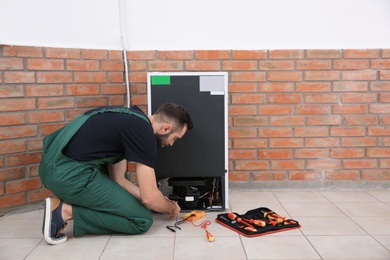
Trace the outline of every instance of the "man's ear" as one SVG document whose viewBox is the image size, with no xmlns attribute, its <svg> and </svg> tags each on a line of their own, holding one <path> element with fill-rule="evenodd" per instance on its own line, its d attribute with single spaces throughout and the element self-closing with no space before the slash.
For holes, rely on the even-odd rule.
<svg viewBox="0 0 390 260">
<path fill-rule="evenodd" d="M 161 128 L 161 129 L 163 133 L 161 134 L 169 134 L 171 132 L 172 128 L 171 124 L 165 123 L 164 123 Z"/>
</svg>

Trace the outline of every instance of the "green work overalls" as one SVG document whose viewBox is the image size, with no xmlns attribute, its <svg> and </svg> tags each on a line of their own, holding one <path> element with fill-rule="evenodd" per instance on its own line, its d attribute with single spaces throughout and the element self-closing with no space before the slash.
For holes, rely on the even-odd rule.
<svg viewBox="0 0 390 260">
<path fill-rule="evenodd" d="M 69 124 L 44 138 L 44 149 L 41 163 L 39 167 L 39 174 L 43 184 L 62 200 L 72 205 L 74 224 L 74 236 L 80 236 L 86 234 L 110 234 L 115 233 L 138 234 L 146 232 L 151 226 L 153 222 L 151 212 L 137 199 L 109 177 L 102 167 L 119 162 L 123 159 L 123 155 L 90 161 L 82 162 L 71 159 L 62 154 L 62 150 L 87 119 L 98 113 L 115 112 L 132 114 L 142 118 L 150 123 L 148 119 L 143 115 L 123 108 L 105 108 L 88 114 L 82 114 Z"/>
</svg>

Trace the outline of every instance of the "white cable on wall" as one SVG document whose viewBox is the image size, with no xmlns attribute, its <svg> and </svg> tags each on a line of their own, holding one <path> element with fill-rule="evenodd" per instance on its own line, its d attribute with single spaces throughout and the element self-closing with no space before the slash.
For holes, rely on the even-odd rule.
<svg viewBox="0 0 390 260">
<path fill-rule="evenodd" d="M 126 93 L 127 91 L 127 107 L 129 108 L 131 104 L 130 103 L 130 90 L 129 81 L 128 64 L 126 51 L 125 40 L 124 34 L 127 35 L 126 22 L 127 24 L 126 17 L 126 1 L 124 0 L 119 0 L 119 8 L 120 28 L 121 40 L 123 55 L 125 71 Z"/>
<path fill-rule="evenodd" d="M 129 79 L 128 66 L 127 59 L 126 50 L 124 46 L 123 40 L 123 36 L 122 38 L 123 50 L 124 63 L 125 67 L 126 88 L 127 96 L 127 107 L 130 108 L 130 94 Z"/>
</svg>

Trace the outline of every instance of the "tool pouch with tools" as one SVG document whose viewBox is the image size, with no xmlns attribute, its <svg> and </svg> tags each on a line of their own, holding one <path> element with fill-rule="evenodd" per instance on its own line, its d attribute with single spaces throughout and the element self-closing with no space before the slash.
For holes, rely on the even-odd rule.
<svg viewBox="0 0 390 260">
<path fill-rule="evenodd" d="M 286 218 L 281 216 L 269 209 L 264 207 L 260 207 L 249 211 L 242 215 L 233 212 L 220 214 L 216 217 L 216 222 L 244 236 L 253 237 L 260 236 L 277 232 L 280 232 L 298 228 L 300 228 L 300 224 L 295 220 Z"/>
</svg>

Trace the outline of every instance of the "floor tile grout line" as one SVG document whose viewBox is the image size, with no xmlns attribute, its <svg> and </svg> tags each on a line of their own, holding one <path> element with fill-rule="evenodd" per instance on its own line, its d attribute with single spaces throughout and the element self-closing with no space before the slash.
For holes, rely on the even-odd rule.
<svg viewBox="0 0 390 260">
<path fill-rule="evenodd" d="M 360 228 L 367 234 L 365 235 L 368 235 L 374 239 L 370 233 L 371 232 L 369 232 L 362 226 L 358 223 L 352 218 L 353 216 L 348 215 L 347 212 L 344 211 L 334 203 L 360 203 L 358 202 L 334 202 L 330 201 L 330 203 L 339 210 L 350 220 Z M 366 191 L 365 191 L 366 193 L 368 192 Z M 376 201 L 375 203 L 377 203 Z"/>
<path fill-rule="evenodd" d="M 357 191 L 353 190 L 355 191 L 337 191 L 340 192 L 362 192 L 366 193 L 370 197 L 376 200 L 369 203 L 379 203 L 384 202 L 375 196 L 371 194 L 367 191 L 363 191 L 361 190 Z M 364 202 L 352 201 L 344 201 L 346 202 L 340 201 L 333 201 L 329 199 L 324 195 L 321 193 L 329 192 L 331 191 L 320 191 L 320 192 L 329 202 L 336 203 L 362 203 Z"/>
<path fill-rule="evenodd" d="M 45 238 L 41 238 L 41 240 L 37 243 L 35 247 L 30 250 L 32 251 L 28 252 L 28 254 L 22 259 L 25 259 L 29 257 L 34 251 L 42 242 L 44 239 Z"/>
<path fill-rule="evenodd" d="M 290 213 L 288 211 L 280 200 L 276 195 L 274 191 L 272 191 L 272 195 L 274 196 L 277 201 L 282 207 L 285 211 L 286 213 L 287 211 L 288 216 L 291 217 Z"/>
<path fill-rule="evenodd" d="M 322 255 L 320 253 L 316 248 L 311 242 L 308 237 L 304 234 L 303 235 L 305 239 L 310 245 L 317 254 L 320 259 L 323 259 Z"/>
<path fill-rule="evenodd" d="M 177 236 L 177 234 L 176 231 L 173 237 L 173 244 L 172 251 L 173 249 L 172 256 L 172 260 L 175 260 L 176 244 L 177 240 L 176 242 Z M 177 222 L 177 217 L 176 220 Z"/>
<path fill-rule="evenodd" d="M 341 202 L 334 202 L 330 200 L 327 198 L 332 205 L 342 212 L 345 216 L 347 218 L 350 220 L 360 228 L 367 234 L 364 235 L 367 235 L 371 237 L 372 237 L 370 233 L 355 221 L 352 217 L 347 214 L 348 213 L 344 211 L 334 203 L 343 203 Z M 344 202 L 347 203 L 352 203 L 350 202 Z"/>
<path fill-rule="evenodd" d="M 173 239 L 172 255 L 172 260 L 175 260 L 175 256 L 176 246 L 176 234 L 174 234 Z"/>
<path fill-rule="evenodd" d="M 338 209 L 345 217 L 349 219 L 359 227 L 367 234 L 364 235 L 367 235 L 371 237 L 386 250 L 389 251 L 389 250 L 372 236 L 372 234 L 371 234 L 360 225 L 353 220 L 349 215 L 335 204 L 336 202 L 332 201 L 324 195 L 323 195 L 320 190 L 318 193 L 329 203 Z M 323 259 L 320 253 L 310 241 L 307 235 L 302 232 L 304 231 L 300 230 L 301 234 L 304 236 L 307 241 L 315 251 L 321 259 Z M 291 216 L 289 212 L 285 207 L 285 206 L 282 201 L 279 200 L 276 195 L 275 196 L 286 212 Z M 374 199 L 378 200 L 380 199 L 376 198 Z M 369 194 L 369 195 L 373 196 L 370 194 Z"/>
<path fill-rule="evenodd" d="M 241 245 L 245 255 L 246 260 L 248 260 L 248 256 L 246 250 L 242 239 L 242 235 L 239 234 L 239 237 Z"/>
<path fill-rule="evenodd" d="M 387 249 L 385 245 L 384 245 L 373 236 L 373 234 L 372 234 L 362 226 L 355 221 L 352 217 L 347 215 L 351 220 L 352 221 L 357 225 L 363 230 L 367 233 L 368 237 L 369 236 L 380 245 L 386 250 L 389 252 L 390 252 L 390 249 Z M 381 201 L 378 198 L 374 197 L 382 203 L 386 205 L 387 204 Z M 364 191 L 367 193 L 372 196 L 374 196 L 368 192 L 369 191 Z"/>
<path fill-rule="evenodd" d="M 342 202 L 332 201 L 327 198 L 326 198 L 329 202 L 339 210 L 349 219 L 366 233 L 365 235 L 369 236 L 370 237 L 386 250 L 389 252 L 390 252 L 390 250 L 388 249 L 374 237 L 373 236 L 371 233 L 353 219 L 352 216 L 348 215 L 347 212 L 344 211 L 334 203 L 361 203 L 359 202 Z M 374 202 L 377 203 L 381 203 L 386 204 L 371 194 L 367 191 L 363 191 L 377 200 L 380 202 Z M 355 235 L 358 236 L 360 236 L 359 235 Z M 348 235 L 351 236 L 353 235 Z M 363 234 L 359 234 L 361 235 Z"/>
<path fill-rule="evenodd" d="M 390 253 L 390 249 L 389 249 L 374 237 L 370 234 L 370 235 L 374 240 L 375 241 L 380 245 L 386 250 Z"/>
<path fill-rule="evenodd" d="M 365 193 L 366 193 L 380 202 L 384 202 L 382 201 L 378 198 L 372 194 L 368 191 L 365 191 Z"/>
<path fill-rule="evenodd" d="M 381 199 L 373 194 L 371 193 L 374 191 L 380 191 L 378 190 L 367 190 L 366 192 L 372 196 L 374 197 L 381 202 L 385 203 L 385 204 L 389 205 L 390 201 L 385 201 Z M 379 190 L 382 191 L 384 190 Z"/>
<path fill-rule="evenodd" d="M 244 252 L 245 258 L 247 260 L 249 259 L 242 239 L 242 235 L 238 234 L 238 236 L 240 240 L 241 246 Z M 230 212 L 234 212 L 233 211 L 230 201 L 228 202 L 229 206 L 228 211 Z"/>
<path fill-rule="evenodd" d="M 112 237 L 112 235 L 109 235 L 109 237 L 106 242 L 104 246 L 98 259 L 101 259 L 108 245 L 108 244 Z"/>
<path fill-rule="evenodd" d="M 362 201 L 358 202 L 356 198 L 351 197 L 354 201 L 350 202 L 348 201 L 348 197 L 338 197 L 339 194 L 330 194 L 326 199 L 329 203 L 331 205 L 342 212 L 342 216 L 332 216 L 335 220 L 341 217 L 349 220 L 350 221 L 362 230 L 361 234 L 353 234 L 353 232 L 345 234 L 341 233 L 336 234 L 332 235 L 321 235 L 320 233 L 316 235 L 312 235 L 303 233 L 302 229 L 295 234 L 298 236 L 304 236 L 308 243 L 307 248 L 310 245 L 317 254 L 320 259 L 323 259 L 319 252 L 325 255 L 327 253 L 322 251 L 321 247 L 317 246 L 318 252 L 312 244 L 316 245 L 316 240 L 313 239 L 317 236 L 337 237 L 350 236 L 360 236 L 364 239 L 371 237 L 373 239 L 371 243 L 377 244 L 378 248 L 383 247 L 385 252 L 390 252 L 390 249 L 387 245 L 386 239 L 390 234 L 377 234 L 378 232 L 381 233 L 381 229 L 371 229 L 371 224 L 366 226 L 364 218 L 369 218 L 371 217 L 361 216 L 359 212 L 363 212 L 362 215 L 365 215 L 363 211 L 359 210 L 353 209 L 354 205 L 350 205 L 347 207 L 342 203 L 349 203 L 358 205 L 360 203 L 364 203 L 368 204 L 371 202 Z M 31 245 L 32 247 L 24 253 L 25 257 L 22 259 L 27 259 L 35 256 L 34 251 L 36 252 L 38 247 L 40 248 L 45 240 L 40 237 L 35 236 L 28 236 L 24 237 L 16 237 L 21 238 L 32 237 L 37 239 Z M 179 257 L 178 252 L 175 251 L 180 248 L 175 244 L 179 241 L 176 240 L 181 238 L 179 234 L 175 234 L 174 236 L 171 236 L 169 247 L 173 250 L 172 259 L 174 260 Z M 298 203 L 295 201 L 299 201 L 305 198 L 297 197 L 297 199 L 293 199 L 290 197 L 284 195 L 284 197 L 280 197 L 283 201 L 283 198 L 289 199 L 292 201 L 282 202 L 278 199 L 276 201 L 281 207 L 284 210 L 288 213 L 287 208 L 288 208 L 294 212 L 297 211 L 295 209 L 284 205 L 290 203 Z M 244 251 L 243 259 L 252 259 L 250 254 L 251 246 L 244 247 L 244 244 L 248 241 L 243 237 L 239 235 L 240 242 L 242 247 Z M 107 252 L 108 243 L 113 242 L 114 236 L 109 236 L 105 243 L 105 245 L 99 246 L 99 249 L 103 248 L 102 254 L 95 259 L 104 259 L 104 253 L 108 253 Z M 390 202 L 383 201 L 376 198 L 380 201 L 374 203 L 380 204 L 386 207 L 390 206 Z M 383 215 L 375 215 L 372 217 L 384 217 L 387 224 L 387 216 Z M 22 220 L 25 218 L 13 218 L 7 220 L 16 221 Z M 382 199 L 384 195 L 380 194 L 379 195 Z M 384 200 L 387 200 L 387 195 L 385 195 Z M 357 258 L 349 258 L 352 259 L 359 259 Z M 374 231 L 370 233 L 369 230 Z M 312 240 L 313 244 L 309 242 Z M 275 194 L 271 194 L 275 197 Z M 332 201 L 328 200 L 332 198 Z M 359 220 L 361 218 L 363 222 Z M 9 238 L 9 236 L 3 238 Z M 41 240 L 38 242 L 38 238 Z M 36 219 L 41 219 L 39 218 L 33 218 Z M 326 215 L 326 212 L 323 213 Z"/>
<path fill-rule="evenodd" d="M 315 252 L 317 253 L 318 257 L 320 257 L 320 259 L 323 259 L 321 255 L 317 249 L 315 247 L 310 241 L 301 229 L 300 227 L 299 230 L 299 231 L 304 238 L 310 245 Z M 291 217 L 292 219 L 291 213 L 289 213 L 289 212 L 286 208 L 282 201 L 280 201 L 278 197 L 274 194 L 274 191 L 273 194 L 281 205 L 284 210 L 286 211 L 290 218 Z M 298 221 L 299 223 L 299 220 Z"/>
</svg>

